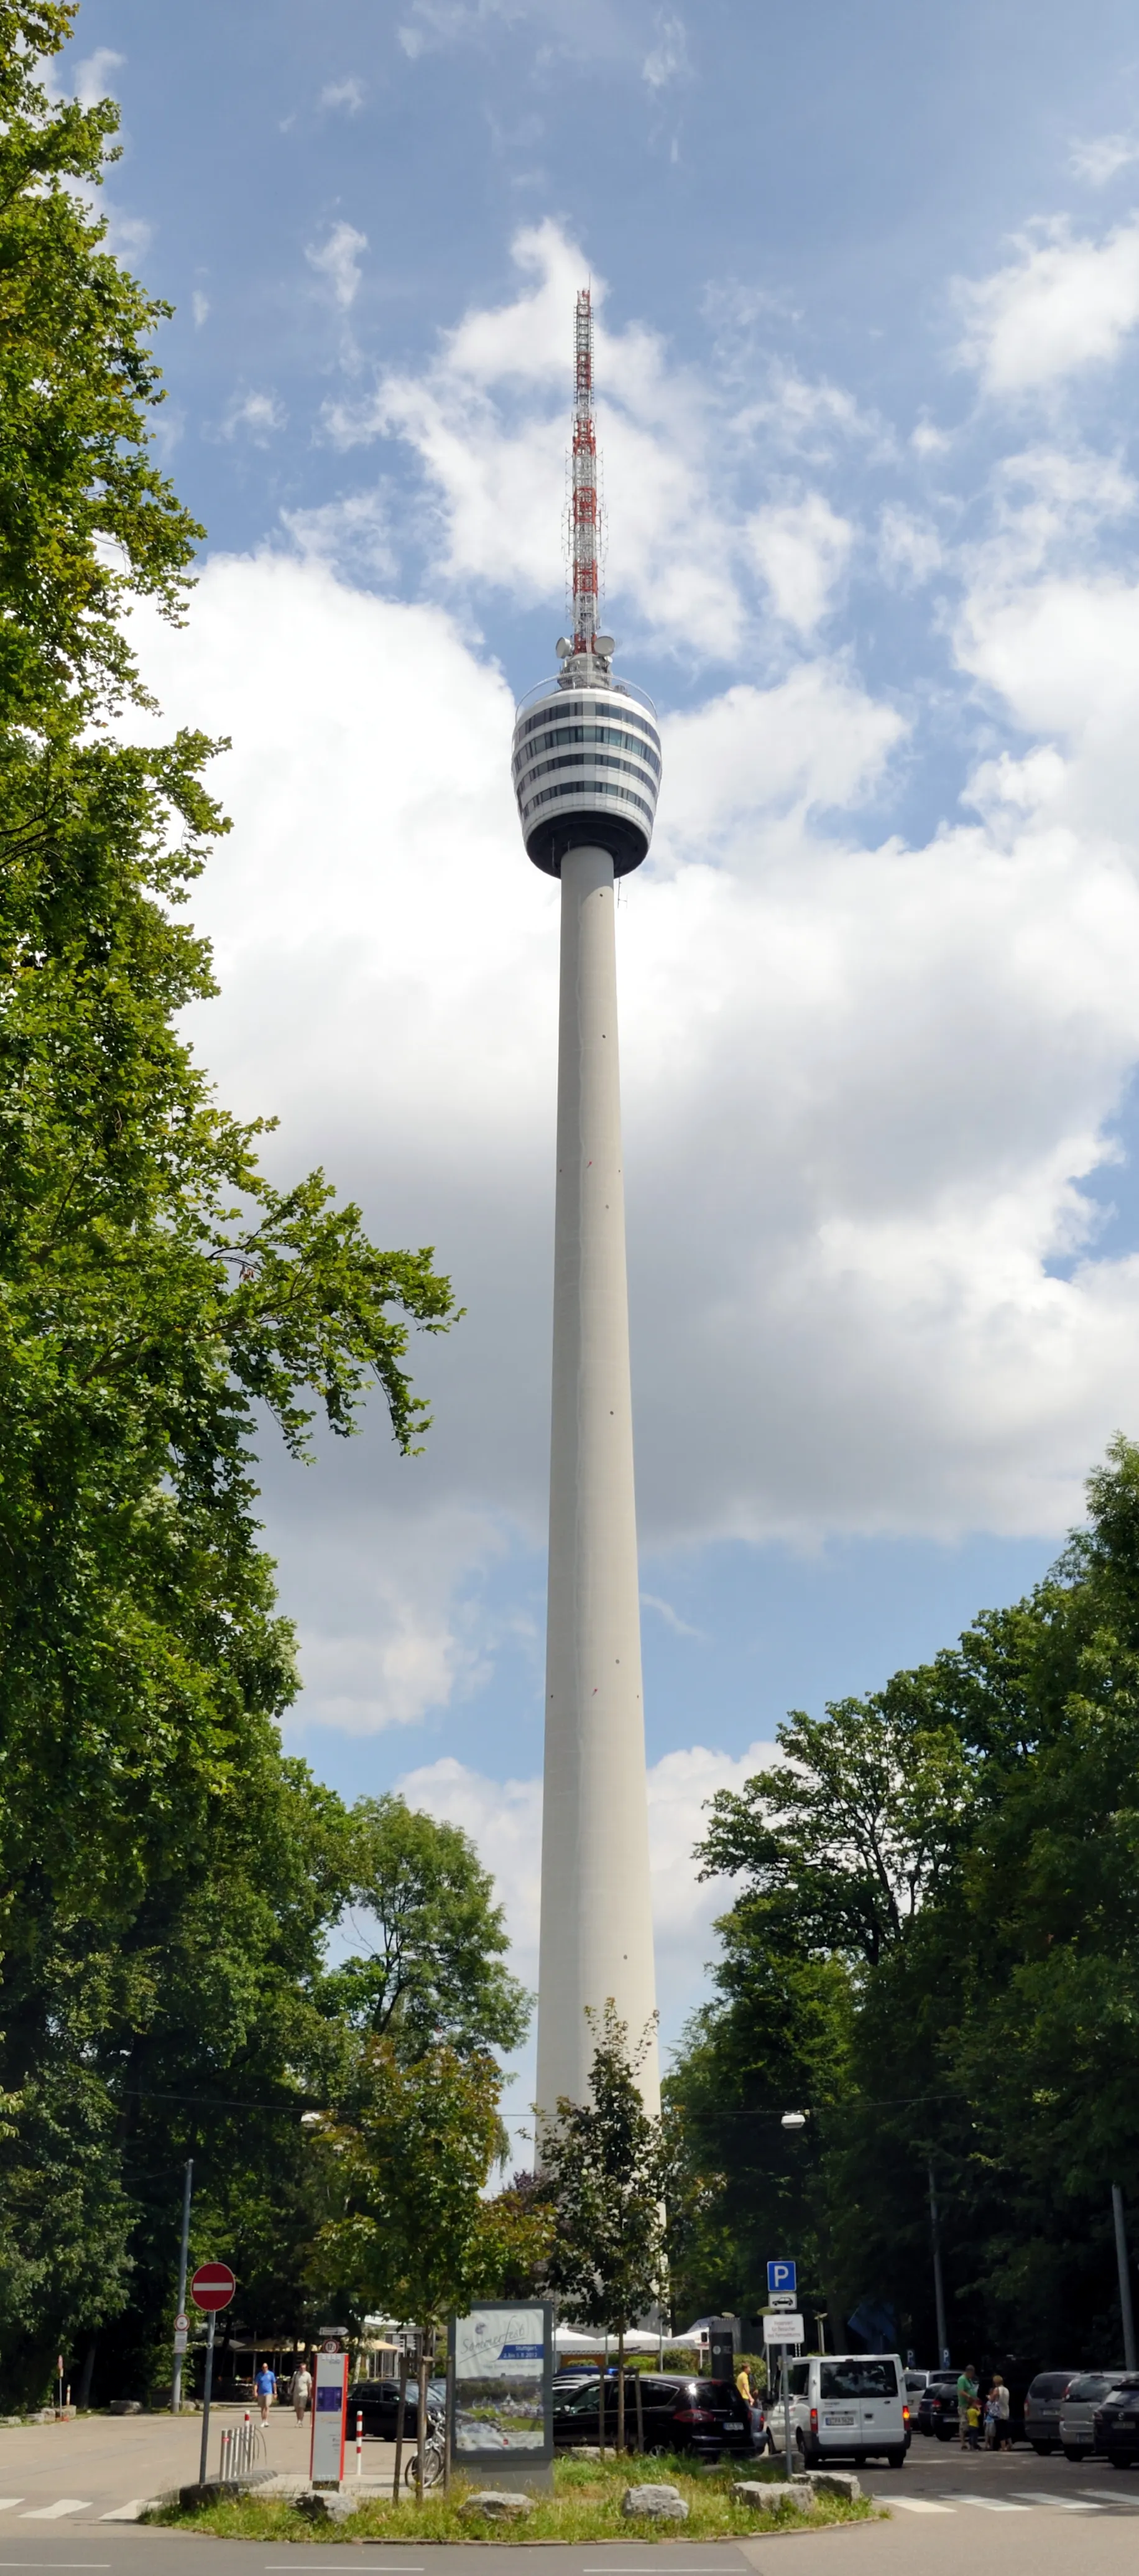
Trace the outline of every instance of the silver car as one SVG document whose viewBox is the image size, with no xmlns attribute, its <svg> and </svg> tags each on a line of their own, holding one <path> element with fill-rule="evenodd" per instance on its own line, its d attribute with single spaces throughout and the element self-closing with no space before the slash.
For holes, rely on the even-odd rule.
<svg viewBox="0 0 1139 2576">
<path fill-rule="evenodd" d="M 1061 2403 L 1058 2424 L 1060 2446 L 1068 2460 L 1078 2462 L 1091 2456 L 1094 2449 L 1094 2415 L 1110 2392 L 1120 2384 L 1127 2374 L 1122 2369 L 1086 2374 L 1073 2379 Z"/>
<path fill-rule="evenodd" d="M 1051 2452 L 1059 2443 L 1059 2423 L 1061 2406 L 1073 2381 L 1082 2374 L 1073 2369 L 1062 2371 L 1055 2370 L 1038 2373 L 1029 2384 L 1024 2403 L 1024 2421 L 1026 2438 L 1037 2453 L 1042 2456 Z"/>
</svg>

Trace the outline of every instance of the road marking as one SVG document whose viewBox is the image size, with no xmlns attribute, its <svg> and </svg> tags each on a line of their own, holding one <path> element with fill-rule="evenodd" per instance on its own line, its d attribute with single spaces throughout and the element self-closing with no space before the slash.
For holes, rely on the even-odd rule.
<svg viewBox="0 0 1139 2576">
<path fill-rule="evenodd" d="M 133 2499 L 117 2508 L 102 2514 L 98 2517 L 100 2521 L 117 2521 L 132 2522 L 137 2521 L 151 2499 Z"/>
<path fill-rule="evenodd" d="M 951 2513 L 954 2509 L 951 2505 L 923 2499 L 894 2496 L 888 2496 L 884 2490 L 880 2498 L 876 2495 L 876 2500 L 887 2502 L 893 2507 L 918 2513 Z"/>
<path fill-rule="evenodd" d="M 1103 2508 L 1103 2501 L 1086 2502 L 1060 2496 L 1048 2491 L 1013 2491 L 1029 2503 L 1066 2511 L 1083 2513 Z"/>
<path fill-rule="evenodd" d="M 46 2507 L 26 2511 L 20 2516 L 24 2519 L 58 2519 L 90 2508 L 91 2500 L 75 2499 L 63 2497 Z"/>
<path fill-rule="evenodd" d="M 969 2494 L 954 2494 L 953 2504 L 970 2506 L 980 2509 L 1001 2512 L 1019 2512 L 1031 2510 L 1027 2504 L 1006 2502 L 1002 2500 Z"/>
</svg>

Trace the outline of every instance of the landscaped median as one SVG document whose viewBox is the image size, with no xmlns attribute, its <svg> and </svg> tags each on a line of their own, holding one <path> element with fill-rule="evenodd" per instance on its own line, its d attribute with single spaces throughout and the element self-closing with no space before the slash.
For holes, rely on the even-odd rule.
<svg viewBox="0 0 1139 2576">
<path fill-rule="evenodd" d="M 527 2510 L 491 2524 L 472 2500 L 494 2480 L 454 2478 L 448 2495 L 431 2490 L 420 2507 L 410 2495 L 399 2505 L 370 2491 L 347 2520 L 322 2518 L 315 2499 L 251 2494 L 206 2501 L 195 2509 L 172 2503 L 150 2507 L 146 2521 L 192 2528 L 222 2537 L 298 2543 L 394 2540 L 405 2546 L 489 2538 L 500 2544 L 560 2541 L 575 2543 L 635 2538 L 638 2545 L 656 2540 L 737 2538 L 876 2518 L 879 2509 L 863 2495 L 827 2492 L 827 2482 L 793 2481 L 790 2488 L 781 2474 L 758 2462 L 745 2483 L 763 2488 L 762 2496 L 743 2500 L 739 2466 L 694 2472 L 690 2457 L 589 2461 L 568 2457 L 555 2462 L 553 2495 L 534 2495 Z M 687 2515 L 661 2519 L 622 2510 L 630 2488 L 672 2486 L 687 2509 Z M 350 2499 L 353 2485 L 349 2478 L 342 2493 Z"/>
</svg>

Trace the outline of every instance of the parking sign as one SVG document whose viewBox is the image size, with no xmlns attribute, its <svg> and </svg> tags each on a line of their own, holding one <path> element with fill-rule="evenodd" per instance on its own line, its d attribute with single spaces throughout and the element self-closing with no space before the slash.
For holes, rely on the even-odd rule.
<svg viewBox="0 0 1139 2576">
<path fill-rule="evenodd" d="M 797 2286 L 797 2267 L 794 2261 L 767 2261 L 767 2283 L 769 2295 L 795 2294 Z"/>
</svg>

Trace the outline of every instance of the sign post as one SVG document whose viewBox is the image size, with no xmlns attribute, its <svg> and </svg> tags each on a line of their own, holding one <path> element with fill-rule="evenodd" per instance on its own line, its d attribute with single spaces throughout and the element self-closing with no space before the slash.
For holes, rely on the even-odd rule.
<svg viewBox="0 0 1139 2576">
<path fill-rule="evenodd" d="M 797 2283 L 797 2264 L 787 2259 L 767 2263 L 768 2294 L 772 2306 L 764 2318 L 764 2346 L 778 2348 L 782 2384 L 785 2452 L 785 2476 L 789 2482 L 792 2476 L 790 2416 L 789 2352 L 793 2346 L 801 2346 L 804 2339 L 803 2317 L 794 2312 Z"/>
<path fill-rule="evenodd" d="M 339 2489 L 343 2475 L 346 2430 L 349 2354 L 330 2336 L 316 2356 L 312 2409 L 312 2430 L 310 2464 L 310 2479 L 314 2489 Z"/>
<path fill-rule="evenodd" d="M 190 2285 L 190 2295 L 198 2309 L 208 2314 L 208 2325 L 203 2405 L 203 2418 L 199 2476 L 199 2485 L 206 2481 L 210 2406 L 216 2314 L 230 2303 L 236 2290 L 236 2277 L 228 2265 L 211 2262 L 198 2268 Z"/>
</svg>

